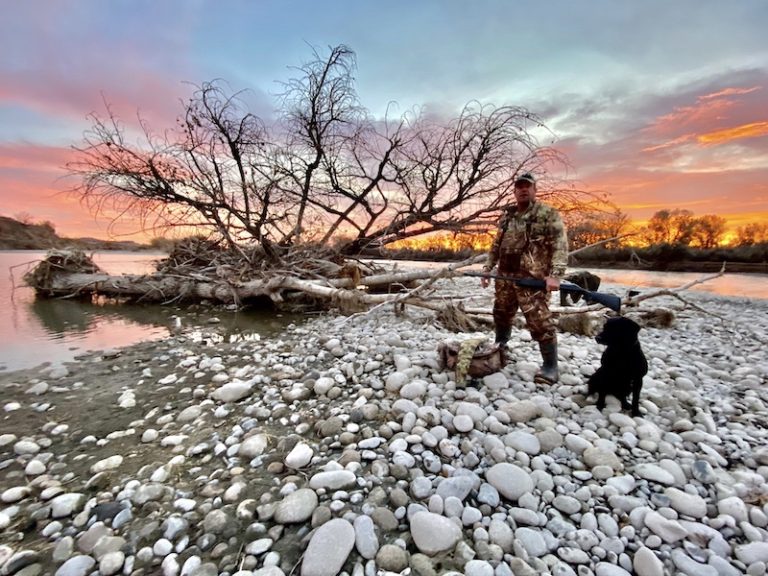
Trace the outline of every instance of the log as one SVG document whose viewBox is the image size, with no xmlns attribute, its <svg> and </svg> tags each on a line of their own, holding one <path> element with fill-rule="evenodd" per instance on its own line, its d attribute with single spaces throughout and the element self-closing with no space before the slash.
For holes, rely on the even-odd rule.
<svg viewBox="0 0 768 576">
<path fill-rule="evenodd" d="M 79 259 L 77 271 L 68 271 L 60 265 L 63 253 L 57 252 L 55 263 L 48 263 L 48 268 L 43 268 L 45 261 L 24 278 L 43 297 L 73 297 L 99 295 L 117 298 L 129 298 L 140 301 L 166 303 L 184 300 L 210 300 L 215 302 L 240 304 L 251 299 L 266 298 L 279 305 L 285 302 L 287 295 L 299 293 L 330 301 L 344 312 L 368 313 L 379 307 L 391 305 L 397 309 L 409 305 L 432 310 L 444 317 L 456 319 L 456 325 L 470 325 L 474 322 L 488 323 L 492 316 L 491 308 L 468 308 L 463 305 L 465 298 L 429 298 L 429 290 L 437 280 L 455 277 L 461 268 L 483 261 L 486 256 L 478 256 L 434 270 L 421 269 L 351 278 L 313 279 L 300 278 L 286 273 L 278 273 L 265 278 L 241 282 L 207 278 L 196 274 L 157 273 L 150 275 L 109 275 L 102 272 L 90 272 L 89 264 Z M 623 304 L 637 306 L 641 301 L 658 296 L 667 295 L 682 299 L 678 292 L 721 275 L 726 271 L 724 266 L 719 273 L 701 278 L 674 289 L 663 289 L 624 299 Z M 419 280 L 426 280 L 414 289 L 398 294 L 372 294 L 358 288 L 410 283 Z M 596 305 L 576 307 L 551 306 L 552 312 L 560 315 L 587 314 L 601 311 L 604 307 Z"/>
</svg>

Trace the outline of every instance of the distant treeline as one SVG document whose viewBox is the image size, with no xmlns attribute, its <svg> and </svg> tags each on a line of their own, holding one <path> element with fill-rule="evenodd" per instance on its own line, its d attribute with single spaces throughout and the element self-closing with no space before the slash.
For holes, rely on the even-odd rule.
<svg viewBox="0 0 768 576">
<path fill-rule="evenodd" d="M 700 271 L 705 272 L 719 269 L 725 261 L 727 270 L 734 272 L 751 272 L 768 273 L 768 242 L 745 246 L 704 249 L 677 244 L 659 244 L 646 247 L 630 247 L 612 248 L 596 247 L 585 250 L 570 258 L 569 265 L 573 267 L 598 268 L 602 267 L 670 271 Z M 400 260 L 459 261 L 484 252 L 468 248 L 456 251 L 436 248 L 428 249 L 403 248 L 395 250 L 389 249 L 382 250 L 378 255 L 387 259 Z"/>
</svg>

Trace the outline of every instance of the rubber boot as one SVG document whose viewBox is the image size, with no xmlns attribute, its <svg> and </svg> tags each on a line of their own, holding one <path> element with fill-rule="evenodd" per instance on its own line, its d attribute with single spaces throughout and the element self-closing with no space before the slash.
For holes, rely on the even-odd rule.
<svg viewBox="0 0 768 576">
<path fill-rule="evenodd" d="M 558 366 L 557 341 L 558 340 L 554 339 L 539 343 L 540 350 L 543 361 L 542 367 L 536 375 L 535 380 L 551 384 L 558 382 L 559 377 Z"/>
<path fill-rule="evenodd" d="M 496 334 L 495 339 L 495 343 L 502 344 L 502 347 L 506 346 L 510 338 L 511 334 L 511 326 L 503 327 L 497 326 L 495 330 Z"/>
</svg>

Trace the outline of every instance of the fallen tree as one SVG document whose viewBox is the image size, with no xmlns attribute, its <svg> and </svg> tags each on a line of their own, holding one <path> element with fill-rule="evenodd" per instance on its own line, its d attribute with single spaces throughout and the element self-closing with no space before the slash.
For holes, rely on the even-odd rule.
<svg viewBox="0 0 768 576">
<path fill-rule="evenodd" d="M 334 308 L 346 314 L 364 314 L 383 306 L 392 306 L 395 312 L 402 312 L 407 305 L 432 310 L 445 327 L 458 331 L 478 331 L 493 321 L 490 307 L 471 305 L 466 295 L 452 297 L 438 296 L 437 281 L 454 279 L 464 268 L 482 262 L 486 256 L 480 255 L 435 270 L 385 270 L 368 262 L 336 260 L 313 249 L 298 255 L 295 252 L 292 267 L 254 266 L 225 250 L 217 250 L 215 246 L 197 239 L 194 250 L 183 243 L 166 259 L 159 262 L 157 273 L 144 275 L 110 275 L 101 270 L 81 251 L 52 251 L 23 279 L 41 298 L 106 298 L 161 304 L 207 300 L 214 303 L 248 306 L 251 304 L 263 305 L 266 300 L 279 309 L 294 309 L 309 306 L 316 309 Z M 692 306 L 679 292 L 723 274 L 725 267 L 718 273 L 693 281 L 680 287 L 628 294 L 621 300 L 624 306 L 635 310 L 636 317 L 645 315 L 648 325 L 669 326 L 675 317 L 670 311 L 645 311 L 638 315 L 635 309 L 642 302 L 657 296 L 672 296 Z M 590 334 L 599 317 L 606 312 L 599 303 L 577 307 L 552 306 L 562 330 Z"/>
</svg>

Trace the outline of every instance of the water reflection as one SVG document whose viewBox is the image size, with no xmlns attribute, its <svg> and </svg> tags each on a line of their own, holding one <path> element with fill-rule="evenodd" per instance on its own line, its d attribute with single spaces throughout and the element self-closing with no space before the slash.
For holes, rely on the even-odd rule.
<svg viewBox="0 0 768 576">
<path fill-rule="evenodd" d="M 44 363 L 61 364 L 86 351 L 122 347 L 142 341 L 150 341 L 170 337 L 173 315 L 179 316 L 185 337 L 196 336 L 217 342 L 256 339 L 280 332 L 288 323 L 302 320 L 301 316 L 280 315 L 268 310 L 235 312 L 194 307 L 180 309 L 168 306 L 119 303 L 107 298 L 93 302 L 70 299 L 37 299 L 32 289 L 22 285 L 21 277 L 27 269 L 23 264 L 39 261 L 45 256 L 43 252 L 19 251 L 15 252 L 0 252 L 0 280 L 0 304 L 8 313 L 0 315 L 0 369 L 14 370 L 33 367 Z M 94 261 L 110 274 L 151 272 L 153 262 L 160 256 L 129 253 L 96 253 Z"/>
<path fill-rule="evenodd" d="M 45 253 L 37 251 L 0 252 L 0 306 L 6 312 L 0 315 L 0 370 L 29 368 L 45 362 L 56 363 L 66 362 L 85 351 L 127 346 L 139 342 L 169 337 L 173 314 L 179 316 L 185 335 L 230 342 L 258 338 L 280 332 L 288 323 L 303 320 L 302 316 L 278 315 L 268 310 L 250 310 L 243 312 L 212 311 L 201 307 L 182 309 L 165 306 L 118 303 L 107 300 L 91 303 L 74 300 L 38 300 L 30 288 L 22 286 L 23 264 L 43 260 Z M 629 270 L 601 270 L 593 270 L 602 278 L 604 285 L 615 284 L 630 287 L 677 287 L 705 275 L 693 273 L 641 272 Z M 768 276 L 755 274 L 727 274 L 721 277 L 693 288 L 718 294 L 768 299 Z M 109 252 L 94 254 L 94 262 L 111 274 L 131 273 L 141 274 L 153 271 L 153 262 L 163 255 L 155 254 Z M 447 263 L 411 262 L 397 262 L 398 268 L 443 268 Z M 211 316 L 215 314 L 217 322 L 211 323 Z"/>
<path fill-rule="evenodd" d="M 62 337 L 68 333 L 86 333 L 93 330 L 98 324 L 115 320 L 149 326 L 161 326 L 157 321 L 158 316 L 156 312 L 151 312 L 145 308 L 139 308 L 123 304 L 105 303 L 96 305 L 89 302 L 71 300 L 35 299 L 30 306 L 31 310 L 51 337 Z"/>
</svg>

